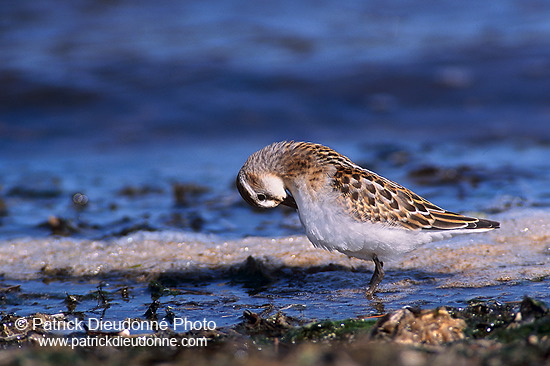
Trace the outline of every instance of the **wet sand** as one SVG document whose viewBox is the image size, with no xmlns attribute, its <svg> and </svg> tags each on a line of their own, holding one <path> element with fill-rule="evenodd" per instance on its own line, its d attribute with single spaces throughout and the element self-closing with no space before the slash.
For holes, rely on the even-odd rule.
<svg viewBox="0 0 550 366">
<path fill-rule="evenodd" d="M 108 276 L 113 272 L 120 272 L 157 274 L 167 271 L 195 272 L 222 271 L 241 264 L 251 257 L 263 263 L 267 271 L 275 271 L 291 268 L 306 270 L 331 264 L 347 270 L 355 270 L 372 267 L 370 262 L 348 257 L 338 252 L 331 252 L 314 247 L 305 236 L 278 238 L 253 237 L 237 240 L 224 240 L 217 236 L 178 232 L 140 232 L 120 238 L 105 240 L 84 240 L 68 238 L 26 239 L 6 240 L 0 248 L 0 260 L 3 278 L 24 280 L 40 278 L 42 272 L 65 270 L 74 277 L 85 276 Z M 388 261 L 386 265 L 389 270 L 423 270 L 427 272 L 449 274 L 438 286 L 487 286 L 509 281 L 534 280 L 548 276 L 550 269 L 546 264 L 550 250 L 550 216 L 546 211 L 528 210 L 518 210 L 495 217 L 501 221 L 502 228 L 489 233 L 459 236 L 448 240 L 427 244 L 396 260 Z"/>
<path fill-rule="evenodd" d="M 258 306 L 257 300 L 264 299 L 276 308 L 302 304 L 307 306 L 295 313 L 304 318 L 330 319 L 336 313 L 341 315 L 378 314 L 381 303 L 386 311 L 408 304 L 421 304 L 425 306 L 458 305 L 478 296 L 501 301 L 519 301 L 524 293 L 549 303 L 548 291 L 550 239 L 550 217 L 545 211 L 519 210 L 497 216 L 503 228 L 489 233 L 456 237 L 446 241 L 428 244 L 400 258 L 386 263 L 387 274 L 376 301 L 368 301 L 363 293 L 372 268 L 372 263 L 316 248 L 302 235 L 275 239 L 257 237 L 235 240 L 224 240 L 216 236 L 177 232 L 140 232 L 116 239 L 104 240 L 82 240 L 69 238 L 15 239 L 5 242 L 0 248 L 0 263 L 5 284 L 21 284 L 26 291 L 38 292 L 46 290 L 53 298 L 64 299 L 64 289 L 35 284 L 37 281 L 82 283 L 75 290 L 81 295 L 96 291 L 99 282 L 108 283 L 112 291 L 129 284 L 138 301 L 146 304 L 149 296 L 147 289 L 155 280 L 173 289 L 178 296 L 168 300 L 176 313 L 185 313 L 188 287 L 208 295 L 205 302 L 194 304 L 194 314 L 206 314 L 220 323 L 229 325 L 240 316 L 240 306 L 231 311 L 224 305 L 213 306 L 211 301 L 229 296 L 235 304 Z M 112 317 L 131 316 L 126 307 L 114 305 L 105 315 Z M 77 309 L 86 313 L 90 304 L 84 304 Z"/>
</svg>

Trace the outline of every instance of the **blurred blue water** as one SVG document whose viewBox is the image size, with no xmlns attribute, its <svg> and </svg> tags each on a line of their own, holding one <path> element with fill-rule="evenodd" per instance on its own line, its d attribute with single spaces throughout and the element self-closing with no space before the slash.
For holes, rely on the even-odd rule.
<svg viewBox="0 0 550 366">
<path fill-rule="evenodd" d="M 46 222 L 51 215 L 68 221 L 76 230 L 68 234 L 88 238 L 108 238 L 136 230 L 175 229 L 217 234 L 223 237 L 278 236 L 303 233 L 295 214 L 281 210 L 255 212 L 243 203 L 233 185 L 235 174 L 249 154 L 271 142 L 283 139 L 308 140 L 327 144 L 357 162 L 407 186 L 440 205 L 454 211 L 481 211 L 486 216 L 521 207 L 548 207 L 550 203 L 550 27 L 550 2 L 540 0 L 462 1 L 291 1 L 114 1 L 69 0 L 22 1 L 4 0 L 0 5 L 0 239 L 28 236 L 45 237 L 52 233 Z M 240 286 L 226 285 L 222 288 L 236 298 L 237 304 L 216 299 L 213 314 L 222 320 L 231 309 L 229 324 L 236 322 L 241 307 L 256 307 L 273 300 L 278 307 L 307 303 L 309 310 L 290 309 L 291 314 L 308 317 L 353 316 L 376 311 L 359 293 L 332 296 L 333 288 L 319 294 L 315 281 L 291 288 L 288 298 L 283 297 L 284 283 L 247 298 Z M 65 284 L 46 286 L 30 281 L 24 284 L 23 292 L 47 293 L 38 304 L 16 299 L 7 311 L 27 312 L 63 310 Z M 427 286 L 392 302 L 393 308 L 414 304 L 431 306 L 464 304 L 466 294 Z M 470 296 L 491 296 L 503 301 L 518 300 L 518 292 L 544 293 L 546 282 L 469 290 Z M 151 294 L 136 284 L 136 300 L 112 317 L 135 316 Z M 181 183 L 199 186 L 198 192 L 188 187 L 185 203 L 178 202 L 173 191 Z M 82 207 L 72 201 L 75 193 L 85 194 L 89 203 Z M 95 290 L 95 282 L 73 288 L 80 294 Z M 175 298 L 172 305 L 186 312 L 185 299 Z M 88 313 L 95 305 L 93 300 L 80 306 Z M 364 274 L 358 274 L 355 287 L 362 287 Z"/>
<path fill-rule="evenodd" d="M 547 2 L 509 0 L 492 3 L 440 1 L 420 4 L 397 0 L 374 4 L 359 1 L 325 2 L 166 1 L 159 5 L 145 1 L 92 2 L 82 1 L 3 2 L 0 14 L 0 169 L 0 183 L 6 208 L 0 222 L 0 235 L 23 235 L 49 232 L 35 229 L 51 215 L 87 221 L 86 235 L 109 235 L 130 226 L 147 228 L 180 227 L 233 235 L 286 235 L 300 232 L 299 225 L 290 218 L 281 226 L 281 213 L 266 213 L 261 224 L 246 227 L 257 214 L 241 206 L 231 181 L 248 154 L 275 140 L 292 139 L 323 142 L 393 179 L 417 189 L 408 173 L 425 165 L 472 169 L 467 174 L 482 174 L 480 186 L 465 182 L 433 182 L 419 191 L 453 210 L 484 210 L 507 205 L 547 205 L 547 155 L 550 142 L 550 27 L 547 22 L 550 6 Z M 190 182 L 210 188 L 186 207 L 177 207 L 171 192 L 175 183 Z M 81 211 L 70 200 L 77 191 L 89 196 L 89 205 Z M 119 194 L 129 187 L 141 189 L 146 194 Z M 402 152 L 408 158 L 403 162 L 392 161 L 392 154 Z M 453 184 L 452 190 L 437 185 Z"/>
<path fill-rule="evenodd" d="M 322 140 L 330 138 L 361 142 L 376 139 L 410 139 L 436 142 L 441 139 L 474 138 L 549 138 L 548 115 L 550 88 L 550 27 L 547 21 L 550 5 L 544 1 L 505 0 L 493 3 L 441 1 L 418 4 L 400 0 L 372 3 L 359 1 L 327 2 L 165 1 L 161 4 L 144 1 L 59 1 L 25 2 L 6 0 L 0 6 L 0 83 L 0 138 L 2 153 L 56 150 L 63 154 L 89 148 L 119 147 L 140 149 L 158 145 L 198 142 L 216 147 L 216 140 L 257 140 L 259 145 L 283 138 Z"/>
</svg>

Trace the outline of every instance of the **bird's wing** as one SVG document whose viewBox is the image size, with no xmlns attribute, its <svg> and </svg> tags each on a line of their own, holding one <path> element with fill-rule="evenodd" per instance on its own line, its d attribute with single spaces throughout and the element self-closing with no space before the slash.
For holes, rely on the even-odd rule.
<svg viewBox="0 0 550 366">
<path fill-rule="evenodd" d="M 345 208 L 346 212 L 356 220 L 362 222 L 380 222 L 393 226 L 416 230 L 439 230 L 470 229 L 487 230 L 499 227 L 498 222 L 466 216 L 445 210 L 435 205 L 402 186 L 365 169 L 357 167 L 342 166 L 337 169 L 332 178 L 332 188 L 338 192 L 338 200 Z"/>
</svg>

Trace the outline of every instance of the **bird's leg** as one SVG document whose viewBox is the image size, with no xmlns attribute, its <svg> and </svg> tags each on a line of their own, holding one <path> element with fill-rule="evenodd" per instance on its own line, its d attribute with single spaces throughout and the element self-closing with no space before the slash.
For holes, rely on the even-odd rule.
<svg viewBox="0 0 550 366">
<path fill-rule="evenodd" d="M 383 262 L 379 260 L 377 256 L 373 255 L 372 259 L 375 265 L 375 269 L 372 277 L 369 283 L 369 287 L 365 294 L 368 296 L 372 296 L 377 289 L 378 285 L 379 285 L 383 278 L 385 273 L 383 269 Z"/>
</svg>

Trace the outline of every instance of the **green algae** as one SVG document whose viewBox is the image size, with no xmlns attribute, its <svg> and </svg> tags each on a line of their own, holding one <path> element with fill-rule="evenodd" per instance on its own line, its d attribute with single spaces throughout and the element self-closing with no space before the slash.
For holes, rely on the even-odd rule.
<svg viewBox="0 0 550 366">
<path fill-rule="evenodd" d="M 467 308 L 454 310 L 454 314 L 464 319 L 468 325 L 465 331 L 466 335 L 474 339 L 495 339 L 502 342 L 509 342 L 520 339 L 526 339 L 530 336 L 548 336 L 550 333 L 550 313 L 546 304 L 526 296 L 520 303 L 508 303 L 504 304 L 494 301 L 471 301 Z"/>
<path fill-rule="evenodd" d="M 300 327 L 293 328 L 285 334 L 281 341 L 293 343 L 298 343 L 308 341 L 316 342 L 337 340 L 342 341 L 350 341 L 356 337 L 361 336 L 368 335 L 378 319 L 348 319 L 337 321 L 328 320 L 317 322 L 313 322 Z"/>
</svg>

